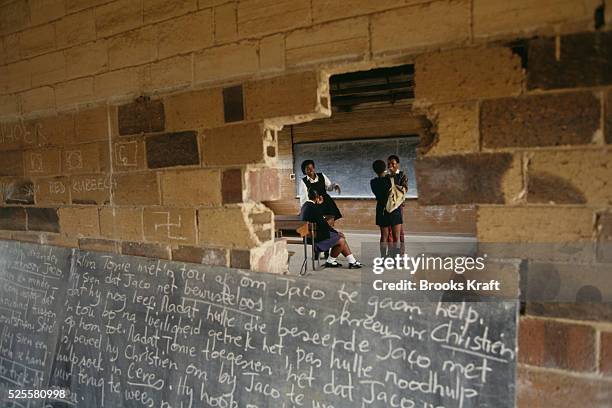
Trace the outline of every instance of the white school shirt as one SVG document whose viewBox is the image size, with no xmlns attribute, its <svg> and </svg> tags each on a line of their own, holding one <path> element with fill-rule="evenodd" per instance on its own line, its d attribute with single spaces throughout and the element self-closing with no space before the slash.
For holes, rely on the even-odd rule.
<svg viewBox="0 0 612 408">
<path fill-rule="evenodd" d="M 306 201 L 308 201 L 308 188 L 302 178 L 300 178 L 299 196 L 300 202 L 300 207 L 303 206 Z M 325 182 L 325 186 L 327 191 L 333 191 L 333 185 L 329 178 L 323 173 L 322 173 Z M 313 183 L 318 183 L 318 174 L 316 174 L 314 179 L 310 179 L 307 175 L 306 177 Z"/>
</svg>

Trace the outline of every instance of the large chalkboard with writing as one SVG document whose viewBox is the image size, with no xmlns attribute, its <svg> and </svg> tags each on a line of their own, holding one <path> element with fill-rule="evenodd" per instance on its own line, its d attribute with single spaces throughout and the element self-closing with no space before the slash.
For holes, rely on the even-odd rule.
<svg viewBox="0 0 612 408">
<path fill-rule="evenodd" d="M 325 281 L 256 273 L 152 259 L 75 250 L 64 258 L 64 267 L 71 258 L 72 267 L 61 275 L 65 293 L 55 315 L 58 329 L 40 337 L 49 344 L 56 344 L 53 357 L 35 368 L 44 373 L 42 385 L 70 390 L 70 396 L 63 400 L 46 400 L 47 407 L 288 407 L 410 407 L 421 408 L 514 407 L 515 401 L 516 333 L 517 308 L 515 302 L 475 303 L 444 303 L 406 300 L 402 294 L 394 297 L 369 292 L 357 282 Z M 35 346 L 20 346 L 3 341 L 0 356 L 4 358 L 15 350 L 35 350 Z M 34 386 L 3 375 L 0 379 L 3 388 Z M 0 321 L 1 332 L 15 329 L 7 319 Z M 0 256 L 10 264 L 15 254 L 6 250 Z M 3 267 L 0 276 L 10 280 L 11 268 Z M 50 247 L 38 247 L 41 254 Z"/>
<path fill-rule="evenodd" d="M 294 172 L 298 180 L 296 194 L 299 194 L 299 181 L 304 177 L 300 167 L 303 160 L 310 159 L 315 161 L 317 172 L 322 172 L 329 177 L 331 181 L 341 186 L 341 194 L 334 192 L 329 193 L 332 197 L 343 198 L 374 198 L 370 185 L 370 180 L 376 176 L 371 166 L 375 160 L 387 160 L 388 156 L 395 154 L 400 158 L 400 169 L 407 174 L 409 190 L 406 197 L 417 198 L 416 178 L 414 168 L 414 161 L 416 157 L 416 147 L 419 142 L 419 138 L 415 136 L 399 137 L 347 140 L 319 142 L 297 143 L 293 145 Z"/>
<path fill-rule="evenodd" d="M 0 406 L 10 406 L 14 401 L 8 400 L 8 390 L 48 388 L 50 370 L 56 350 L 58 333 L 62 322 L 62 311 L 69 271 L 72 251 L 68 249 L 14 242 L 0 241 Z M 42 406 L 43 401 L 39 400 L 18 406 Z"/>
</svg>

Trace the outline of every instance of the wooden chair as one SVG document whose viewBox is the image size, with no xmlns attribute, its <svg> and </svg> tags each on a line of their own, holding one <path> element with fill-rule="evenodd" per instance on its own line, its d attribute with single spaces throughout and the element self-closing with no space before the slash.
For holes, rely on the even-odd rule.
<svg viewBox="0 0 612 408">
<path fill-rule="evenodd" d="M 304 260 L 300 269 L 300 275 L 304 275 L 307 271 L 308 256 L 307 253 L 307 246 L 310 245 L 311 247 L 311 253 L 312 269 L 315 270 L 320 266 L 319 259 L 319 253 L 316 249 L 316 246 L 314 241 L 316 237 L 316 223 L 305 223 L 305 224 L 296 230 L 303 240 L 304 246 Z M 316 266 L 314 265 L 316 260 Z"/>
<path fill-rule="evenodd" d="M 316 270 L 318 265 L 318 253 L 315 246 L 313 244 L 313 238 L 316 237 L 316 224 L 303 221 L 298 216 L 286 215 L 277 215 L 275 218 L 275 234 L 276 238 L 282 238 L 286 239 L 288 244 L 302 244 L 304 249 L 304 259 L 300 271 L 300 275 L 304 275 L 307 271 L 308 257 L 308 245 L 311 245 L 311 254 L 313 270 Z M 317 266 L 315 266 L 315 258 L 317 261 Z"/>
</svg>

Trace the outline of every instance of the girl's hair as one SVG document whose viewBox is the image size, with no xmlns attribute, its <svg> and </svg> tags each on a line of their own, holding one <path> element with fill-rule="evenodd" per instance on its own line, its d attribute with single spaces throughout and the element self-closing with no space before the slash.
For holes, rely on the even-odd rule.
<svg viewBox="0 0 612 408">
<path fill-rule="evenodd" d="M 318 192 L 315 188 L 310 188 L 307 193 L 309 199 L 314 201 L 320 194 Z"/>
<path fill-rule="evenodd" d="M 313 160 L 307 159 L 308 160 L 304 160 L 301 164 L 301 169 L 303 174 L 306 174 L 306 167 L 309 165 L 315 166 L 315 164 Z"/>
<path fill-rule="evenodd" d="M 377 160 L 373 162 L 373 169 L 376 174 L 380 174 L 384 172 L 386 169 L 386 165 L 384 161 L 382 160 Z"/>
<path fill-rule="evenodd" d="M 389 161 L 394 160 L 398 163 L 400 163 L 399 157 L 396 155 L 390 155 L 387 160 Z"/>
</svg>

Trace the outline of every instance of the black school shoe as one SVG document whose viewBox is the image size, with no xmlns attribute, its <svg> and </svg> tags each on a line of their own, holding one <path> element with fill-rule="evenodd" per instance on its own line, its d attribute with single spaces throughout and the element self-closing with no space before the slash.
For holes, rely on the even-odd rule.
<svg viewBox="0 0 612 408">
<path fill-rule="evenodd" d="M 333 262 L 326 262 L 324 266 L 324 267 L 331 268 L 337 268 L 342 266 L 339 262 L 335 261 Z"/>
<path fill-rule="evenodd" d="M 349 263 L 348 268 L 351 269 L 358 269 L 362 268 L 363 265 L 358 261 L 357 261 L 353 263 Z"/>
</svg>

